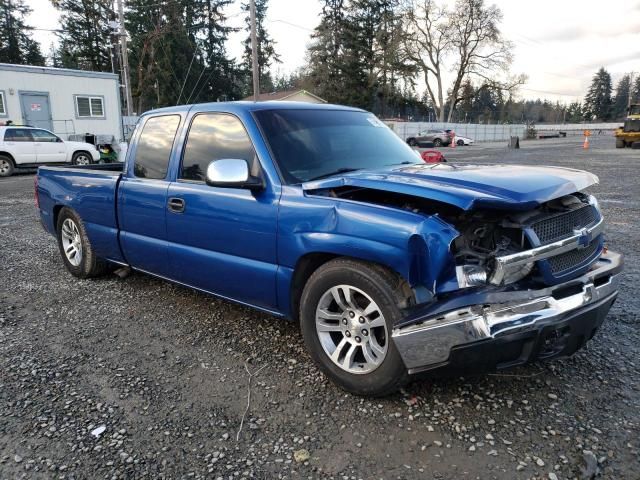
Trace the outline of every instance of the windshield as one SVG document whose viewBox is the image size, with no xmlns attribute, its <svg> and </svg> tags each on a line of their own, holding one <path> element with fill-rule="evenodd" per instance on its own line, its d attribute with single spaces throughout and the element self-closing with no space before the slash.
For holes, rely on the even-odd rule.
<svg viewBox="0 0 640 480">
<path fill-rule="evenodd" d="M 372 114 L 366 112 L 311 109 L 307 110 L 262 110 L 254 113 L 287 183 L 298 183 L 339 173 L 362 169 L 374 169 L 396 164 L 411 163 L 422 163 L 421 159 L 398 137 Z"/>
<path fill-rule="evenodd" d="M 626 120 L 624 124 L 624 132 L 640 132 L 640 120 Z"/>
</svg>

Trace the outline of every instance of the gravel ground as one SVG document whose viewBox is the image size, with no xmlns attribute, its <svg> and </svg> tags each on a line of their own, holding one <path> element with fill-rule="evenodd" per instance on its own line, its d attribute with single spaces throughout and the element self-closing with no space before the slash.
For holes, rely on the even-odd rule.
<svg viewBox="0 0 640 480">
<path fill-rule="evenodd" d="M 594 189 L 608 219 L 609 247 L 626 255 L 626 274 L 619 297 L 604 326 L 587 347 L 569 359 L 525 367 L 500 374 L 415 381 L 393 397 L 371 400 L 347 395 L 329 383 L 307 357 L 297 325 L 136 273 L 123 280 L 113 276 L 85 282 L 71 277 L 63 267 L 54 242 L 39 226 L 33 204 L 31 174 L 0 181 L 0 478 L 333 478 L 342 479 L 397 478 L 480 479 L 547 478 L 640 478 L 640 332 L 640 299 L 631 285 L 638 283 L 640 219 L 639 152 L 614 150 L 612 138 L 593 138 L 589 151 L 583 151 L 577 138 L 524 143 L 522 149 L 513 152 L 496 145 L 446 149 L 447 157 L 462 161 L 552 164 L 586 169 L 600 175 L 601 184 Z M 240 433 L 241 420 L 246 408 L 249 377 L 246 368 L 253 373 L 250 406 Z"/>
</svg>

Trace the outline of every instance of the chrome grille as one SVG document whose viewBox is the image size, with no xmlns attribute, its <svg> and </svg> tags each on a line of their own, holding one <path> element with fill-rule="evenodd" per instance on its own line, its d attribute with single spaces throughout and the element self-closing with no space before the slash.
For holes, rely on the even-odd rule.
<svg viewBox="0 0 640 480">
<path fill-rule="evenodd" d="M 573 236 L 574 230 L 590 226 L 595 223 L 598 217 L 595 207 L 591 205 L 587 205 L 578 209 L 546 218 L 535 223 L 531 227 L 536 234 L 539 240 L 542 245 Z"/>
<path fill-rule="evenodd" d="M 598 237 L 591 242 L 586 248 L 572 250 L 548 259 L 549 265 L 553 274 L 560 274 L 568 270 L 570 270 L 580 266 L 590 258 L 595 255 L 596 251 L 600 248 L 600 238 Z"/>
</svg>

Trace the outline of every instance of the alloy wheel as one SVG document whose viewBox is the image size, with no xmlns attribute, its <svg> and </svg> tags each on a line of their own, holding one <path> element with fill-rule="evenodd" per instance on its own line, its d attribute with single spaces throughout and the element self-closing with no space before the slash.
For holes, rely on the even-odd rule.
<svg viewBox="0 0 640 480">
<path fill-rule="evenodd" d="M 320 300 L 316 309 L 316 331 L 324 351 L 334 364 L 347 372 L 355 374 L 363 374 L 370 373 L 381 365 L 387 354 L 389 339 L 385 318 L 381 310 L 374 300 L 362 290 L 350 285 L 337 285 L 324 293 Z"/>
<path fill-rule="evenodd" d="M 82 260 L 82 253 L 83 255 L 81 236 L 78 228 L 75 222 L 70 218 L 66 218 L 62 224 L 61 233 L 62 244 L 65 255 L 68 261 L 74 266 L 79 266 Z"/>
</svg>

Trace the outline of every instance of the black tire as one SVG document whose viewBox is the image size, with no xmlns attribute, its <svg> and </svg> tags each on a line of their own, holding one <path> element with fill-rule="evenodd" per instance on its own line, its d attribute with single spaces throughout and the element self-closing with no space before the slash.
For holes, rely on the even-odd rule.
<svg viewBox="0 0 640 480">
<path fill-rule="evenodd" d="M 635 141 L 637 142 L 633 142 L 631 146 L 632 149 L 640 149 L 640 141 Z"/>
<path fill-rule="evenodd" d="M 405 305 L 411 295 L 406 284 L 398 276 L 381 266 L 344 258 L 339 258 L 324 264 L 313 273 L 306 284 L 300 301 L 300 316 L 301 328 L 304 340 L 311 357 L 327 377 L 338 386 L 353 394 L 368 396 L 384 396 L 392 393 L 406 383 L 409 377 L 407 370 L 391 338 L 392 327 L 402 316 L 399 305 Z M 385 357 L 377 368 L 368 373 L 351 373 L 337 366 L 329 357 L 322 345 L 316 327 L 316 310 L 324 294 L 333 287 L 346 284 L 352 286 L 366 293 L 378 306 L 384 317 L 388 334 L 385 339 L 387 350 Z"/>
<path fill-rule="evenodd" d="M 412 147 L 416 147 L 418 144 L 416 140 L 417 139 L 411 138 L 407 140 L 407 144 Z"/>
<path fill-rule="evenodd" d="M 625 148 L 625 141 L 621 139 L 616 139 L 616 148 Z"/>
<path fill-rule="evenodd" d="M 465 145 L 463 140 L 459 139 L 460 140 L 456 140 L 458 141 L 456 142 L 458 146 L 463 146 Z"/>
<path fill-rule="evenodd" d="M 82 221 L 75 211 L 65 206 L 59 213 L 56 227 L 59 250 L 65 266 L 70 273 L 76 277 L 83 279 L 97 277 L 104 274 L 109 270 L 109 266 L 107 262 L 97 257 L 87 235 L 86 230 Z M 63 225 L 68 218 L 77 226 L 81 247 L 81 259 L 78 265 L 73 265 L 65 253 L 63 245 L 63 235 L 62 233 Z"/>
<path fill-rule="evenodd" d="M 0 155 L 0 177 L 9 177 L 13 174 L 15 170 L 15 166 L 12 159 L 5 155 Z"/>
<path fill-rule="evenodd" d="M 85 151 L 78 151 L 73 154 L 72 160 L 72 164 L 75 165 L 89 165 L 93 163 L 92 157 L 90 153 Z"/>
<path fill-rule="evenodd" d="M 434 138 L 433 143 L 435 147 L 440 147 L 444 144 L 443 143 L 442 139 L 438 138 Z"/>
</svg>

